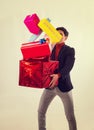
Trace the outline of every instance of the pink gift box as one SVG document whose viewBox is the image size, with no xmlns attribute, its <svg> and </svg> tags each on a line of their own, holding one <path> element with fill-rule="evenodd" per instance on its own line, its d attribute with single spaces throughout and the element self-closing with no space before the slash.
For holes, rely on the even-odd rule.
<svg viewBox="0 0 94 130">
<path fill-rule="evenodd" d="M 24 18 L 24 23 L 30 32 L 34 34 L 39 34 L 41 30 L 39 26 L 38 25 L 38 24 L 40 20 L 38 16 L 36 15 L 38 14 L 34 14 L 30 15 L 27 15 L 25 19 Z"/>
</svg>

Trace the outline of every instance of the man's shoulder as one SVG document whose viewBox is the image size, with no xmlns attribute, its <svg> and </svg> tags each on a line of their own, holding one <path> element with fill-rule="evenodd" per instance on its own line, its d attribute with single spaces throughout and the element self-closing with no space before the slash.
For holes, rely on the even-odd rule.
<svg viewBox="0 0 94 130">
<path fill-rule="evenodd" d="M 65 45 L 65 50 L 66 52 L 73 53 L 74 55 L 75 51 L 75 48 L 68 45 Z"/>
<path fill-rule="evenodd" d="M 65 44 L 65 48 L 69 49 L 73 49 L 75 48 Z"/>
</svg>

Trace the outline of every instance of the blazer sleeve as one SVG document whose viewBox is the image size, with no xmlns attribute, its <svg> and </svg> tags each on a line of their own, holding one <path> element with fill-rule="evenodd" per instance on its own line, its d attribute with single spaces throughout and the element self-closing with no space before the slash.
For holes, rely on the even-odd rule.
<svg viewBox="0 0 94 130">
<path fill-rule="evenodd" d="M 63 79 L 68 75 L 73 67 L 75 60 L 75 52 L 74 48 L 69 48 L 69 49 L 66 54 L 65 59 L 63 66 L 60 70 L 59 72 L 60 74 Z"/>
</svg>

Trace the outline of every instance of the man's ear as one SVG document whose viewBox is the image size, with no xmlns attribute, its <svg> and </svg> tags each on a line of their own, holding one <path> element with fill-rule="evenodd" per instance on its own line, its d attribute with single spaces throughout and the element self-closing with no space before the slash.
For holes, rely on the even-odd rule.
<svg viewBox="0 0 94 130">
<path fill-rule="evenodd" d="M 67 40 L 68 36 L 67 37 L 66 35 L 65 40 Z"/>
</svg>

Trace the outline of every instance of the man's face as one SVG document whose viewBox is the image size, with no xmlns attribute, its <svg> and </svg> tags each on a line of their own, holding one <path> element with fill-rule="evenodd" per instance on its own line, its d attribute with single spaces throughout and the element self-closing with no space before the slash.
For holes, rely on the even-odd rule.
<svg viewBox="0 0 94 130">
<path fill-rule="evenodd" d="M 67 36 L 65 36 L 64 32 L 60 30 L 57 31 L 62 35 L 62 38 L 60 42 L 59 43 L 65 42 L 65 41 L 67 38 Z"/>
<path fill-rule="evenodd" d="M 58 43 L 62 43 L 66 41 L 65 40 L 67 39 L 67 36 L 65 36 L 64 32 L 60 30 L 56 30 L 62 35 L 62 38 L 60 42 Z M 45 39 L 48 38 L 50 43 L 51 43 L 49 36 L 46 34 L 44 36 Z"/>
</svg>

